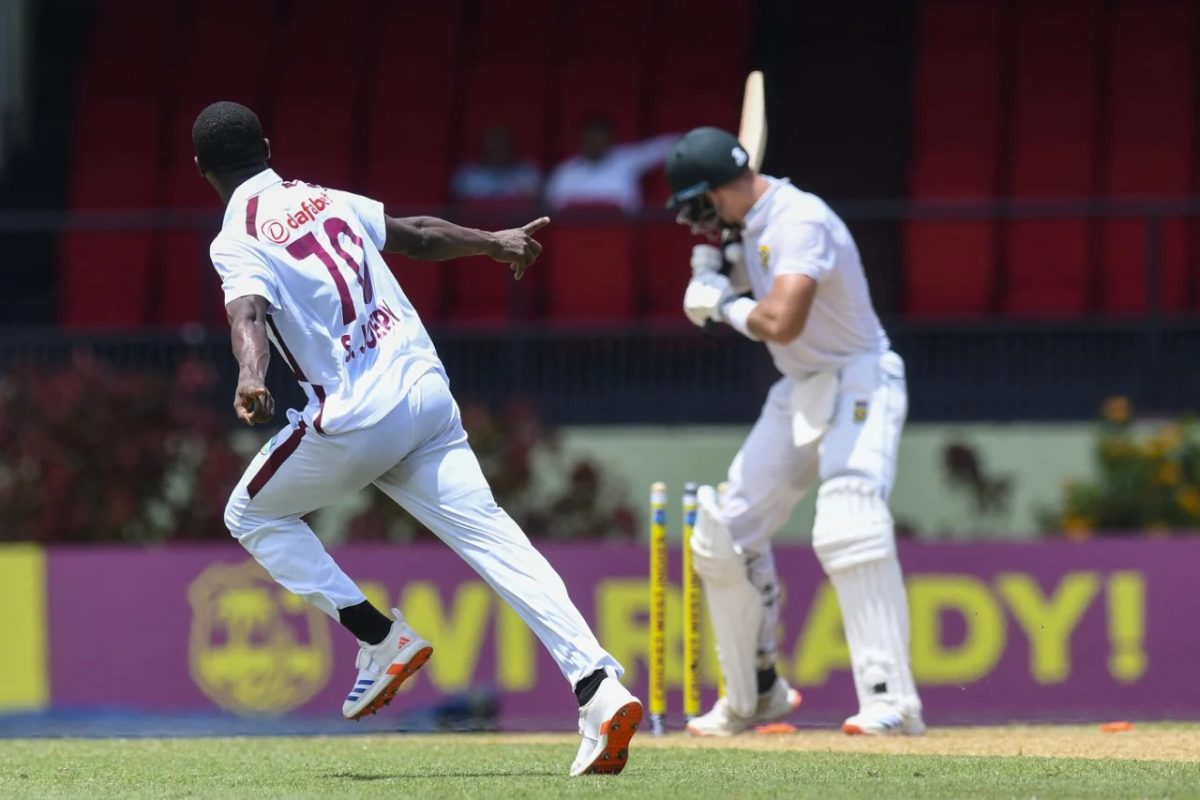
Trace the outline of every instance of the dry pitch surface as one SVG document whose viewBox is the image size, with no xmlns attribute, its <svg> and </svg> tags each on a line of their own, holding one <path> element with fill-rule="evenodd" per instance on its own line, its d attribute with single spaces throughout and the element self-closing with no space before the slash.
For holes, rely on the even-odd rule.
<svg viewBox="0 0 1200 800">
<path fill-rule="evenodd" d="M 634 740 L 629 767 L 622 776 L 565 777 L 578 740 L 566 735 L 409 735 L 164 739 L 0 739 L 0 797 L 229 798 L 324 797 L 440 797 L 517 798 L 617 796 L 635 798 L 885 798 L 1200 798 L 1200 724 L 1139 725 L 1127 733 L 1102 733 L 1097 726 L 1060 727 L 937 728 L 923 738 L 863 739 L 825 731 L 701 741 L 677 734 L 659 739 L 643 735 Z"/>
<path fill-rule="evenodd" d="M 846 736 L 834 731 L 802 731 L 787 735 L 735 737 L 727 740 L 699 739 L 680 734 L 657 739 L 650 737 L 636 740 L 639 745 L 654 747 L 733 747 L 764 751 L 791 751 L 904 755 L 1032 757 L 1200 762 L 1200 726 L 1183 724 L 1136 725 L 1130 732 L 1103 733 L 1098 726 L 1042 726 L 956 727 L 932 729 L 924 736 L 877 739 Z"/>
</svg>

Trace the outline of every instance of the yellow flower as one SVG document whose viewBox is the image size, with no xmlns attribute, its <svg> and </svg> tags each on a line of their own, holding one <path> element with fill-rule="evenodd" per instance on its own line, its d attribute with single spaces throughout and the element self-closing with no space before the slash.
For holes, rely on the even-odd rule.
<svg viewBox="0 0 1200 800">
<path fill-rule="evenodd" d="M 1166 462 L 1160 465 L 1154 477 L 1154 482 L 1159 485 L 1166 486 L 1176 486 L 1180 483 L 1182 476 L 1182 471 L 1179 465 L 1173 462 Z"/>
<path fill-rule="evenodd" d="M 1177 491 L 1175 499 L 1179 507 L 1189 515 L 1195 517 L 1200 517 L 1200 489 L 1191 486 L 1187 486 Z"/>
<path fill-rule="evenodd" d="M 1080 515 L 1067 514 L 1063 518 L 1061 523 L 1064 537 L 1073 541 L 1082 541 L 1091 538 L 1093 522 L 1090 518 Z"/>
<path fill-rule="evenodd" d="M 1133 448 L 1125 437 L 1106 437 L 1101 446 L 1101 458 L 1107 462 L 1111 463 L 1128 456 Z"/>
<path fill-rule="evenodd" d="M 1179 447 L 1184 441 L 1184 431 L 1181 425 L 1173 422 L 1166 425 L 1159 430 L 1158 437 L 1163 443 L 1168 450 L 1173 450 Z"/>
<path fill-rule="evenodd" d="M 1166 444 L 1157 438 L 1153 438 L 1142 441 L 1139 445 L 1140 451 L 1144 456 L 1157 459 L 1165 456 L 1167 449 Z"/>
<path fill-rule="evenodd" d="M 1132 404 L 1127 397 L 1120 395 L 1107 397 L 1102 406 L 1102 418 L 1106 421 L 1115 424 L 1125 424 L 1131 419 L 1133 411 Z"/>
</svg>

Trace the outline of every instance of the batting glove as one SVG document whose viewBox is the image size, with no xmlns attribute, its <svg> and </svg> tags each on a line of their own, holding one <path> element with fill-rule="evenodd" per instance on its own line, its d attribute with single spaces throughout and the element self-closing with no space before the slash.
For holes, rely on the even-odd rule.
<svg viewBox="0 0 1200 800">
<path fill-rule="evenodd" d="M 727 277 L 714 272 L 705 272 L 694 276 L 686 289 L 683 306 L 685 313 L 690 321 L 697 326 L 703 328 L 710 321 L 723 322 L 721 309 L 725 302 L 735 295 Z"/>
<path fill-rule="evenodd" d="M 691 257 L 691 265 L 693 276 L 710 273 L 719 273 L 724 265 L 721 249 L 709 244 L 699 244 L 694 246 Z"/>
</svg>

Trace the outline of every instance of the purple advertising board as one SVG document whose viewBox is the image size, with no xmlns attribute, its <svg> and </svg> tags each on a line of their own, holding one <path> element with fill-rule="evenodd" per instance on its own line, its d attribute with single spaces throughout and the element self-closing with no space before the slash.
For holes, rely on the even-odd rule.
<svg viewBox="0 0 1200 800">
<path fill-rule="evenodd" d="M 1077 543 L 906 545 L 901 550 L 910 596 L 914 669 L 930 723 L 1125 718 L 1200 718 L 1200 699 L 1191 670 L 1200 652 L 1199 539 L 1132 539 Z M 250 718 L 283 716 L 337 718 L 343 697 L 354 680 L 355 641 L 332 621 L 274 585 L 233 543 L 148 550 L 105 548 L 48 548 L 46 559 L 48 705 L 53 709 L 117 708 L 158 713 L 221 711 Z M 574 696 L 545 651 L 516 615 L 453 553 L 438 544 L 351 546 L 334 555 L 379 607 L 400 607 L 412 625 L 435 645 L 434 657 L 384 714 L 431 705 L 446 697 L 486 686 L 498 694 L 502 727 L 568 729 L 575 724 Z M 810 549 L 793 545 L 778 547 L 776 559 L 786 592 L 779 669 L 805 694 L 798 724 L 836 723 L 855 709 L 837 602 Z M 648 639 L 647 551 L 642 545 L 556 544 L 543 547 L 601 640 L 627 668 L 631 688 L 645 698 Z M 681 648 L 679 558 L 675 550 L 667 599 L 667 678 L 671 722 L 680 724 Z M 702 667 L 705 706 L 716 698 L 716 658 L 706 631 Z"/>
</svg>

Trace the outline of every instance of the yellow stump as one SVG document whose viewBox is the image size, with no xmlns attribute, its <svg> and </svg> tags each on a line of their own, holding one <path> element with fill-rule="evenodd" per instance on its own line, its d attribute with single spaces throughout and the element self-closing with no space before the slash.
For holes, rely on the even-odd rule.
<svg viewBox="0 0 1200 800">
<path fill-rule="evenodd" d="M 700 715 L 700 633 L 701 613 L 699 584 L 693 569 L 691 543 L 697 512 L 697 485 L 689 482 L 685 486 L 682 501 L 682 514 L 683 520 L 682 535 L 683 629 L 684 633 L 683 652 L 684 671 L 683 682 L 683 706 L 685 718 L 690 719 Z"/>
<path fill-rule="evenodd" d="M 650 501 L 650 615 L 649 627 L 650 635 L 649 660 L 649 707 L 653 735 L 662 735 L 665 731 L 666 696 L 665 685 L 665 634 L 664 629 L 667 580 L 667 551 L 666 534 L 667 488 L 664 483 L 656 482 L 651 486 Z"/>
</svg>

